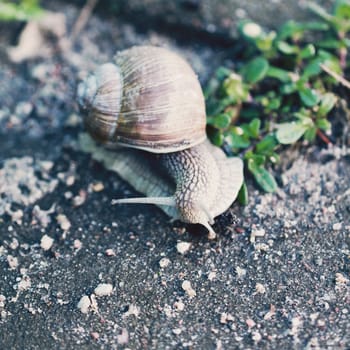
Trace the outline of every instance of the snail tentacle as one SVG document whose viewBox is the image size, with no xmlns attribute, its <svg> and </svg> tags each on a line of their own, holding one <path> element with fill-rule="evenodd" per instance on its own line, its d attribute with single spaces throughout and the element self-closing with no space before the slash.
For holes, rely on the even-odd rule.
<svg viewBox="0 0 350 350">
<path fill-rule="evenodd" d="M 175 198 L 173 196 L 171 197 L 141 197 L 131 198 L 113 199 L 111 203 L 112 205 L 117 204 L 147 204 L 164 205 L 174 207 L 176 206 Z"/>
</svg>

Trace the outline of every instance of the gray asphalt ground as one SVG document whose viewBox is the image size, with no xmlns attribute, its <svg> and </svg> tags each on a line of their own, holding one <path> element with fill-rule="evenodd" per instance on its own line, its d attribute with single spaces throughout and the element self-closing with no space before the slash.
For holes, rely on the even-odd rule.
<svg viewBox="0 0 350 350">
<path fill-rule="evenodd" d="M 22 27 L 16 24 L 0 25 L 0 80 L 0 313 L 0 349 L 298 349 L 350 349 L 350 343 L 350 149 L 340 141 L 327 149 L 315 146 L 302 153 L 284 152 L 282 159 L 284 171 L 276 169 L 280 187 L 278 194 L 263 194 L 249 181 L 249 204 L 244 208 L 236 204 L 216 220 L 217 240 L 209 241 L 201 228 L 172 222 L 154 206 L 110 206 L 111 199 L 135 193 L 131 187 L 86 154 L 78 151 L 77 140 L 82 128 L 75 101 L 76 82 L 99 63 L 109 60 L 116 50 L 135 44 L 147 43 L 167 46 L 186 56 L 204 82 L 225 56 L 226 48 L 172 37 L 167 32 L 140 31 L 121 18 L 112 20 L 94 15 L 80 34 L 77 43 L 63 54 L 53 45 L 52 55 L 15 64 L 6 58 L 5 49 L 15 44 Z M 54 4 L 46 4 L 52 10 L 65 13 L 70 29 L 79 11 L 72 5 Z"/>
</svg>

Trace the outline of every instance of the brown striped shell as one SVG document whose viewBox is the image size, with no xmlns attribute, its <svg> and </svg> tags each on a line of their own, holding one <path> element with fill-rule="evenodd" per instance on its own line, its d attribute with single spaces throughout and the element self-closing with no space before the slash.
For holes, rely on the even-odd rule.
<svg viewBox="0 0 350 350">
<path fill-rule="evenodd" d="M 114 59 L 114 63 L 108 63 L 101 66 L 78 87 L 78 99 L 80 105 L 85 112 L 85 125 L 92 136 L 99 141 L 111 145 L 118 144 L 141 149 L 156 153 L 165 153 L 179 151 L 193 146 L 205 140 L 206 136 L 205 130 L 206 120 L 204 97 L 197 77 L 187 62 L 178 55 L 163 48 L 147 46 L 138 46 L 119 52 Z"/>
</svg>

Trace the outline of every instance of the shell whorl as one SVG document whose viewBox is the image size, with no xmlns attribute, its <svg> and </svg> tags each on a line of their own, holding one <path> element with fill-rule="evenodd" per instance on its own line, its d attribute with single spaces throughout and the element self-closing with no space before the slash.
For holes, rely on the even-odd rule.
<svg viewBox="0 0 350 350">
<path fill-rule="evenodd" d="M 106 63 L 97 68 L 93 75 L 88 76 L 86 80 L 79 84 L 78 89 L 78 102 L 81 108 L 85 113 L 84 122 L 87 129 L 95 139 L 108 144 L 113 138 L 120 113 L 123 87 L 123 78 L 117 65 L 110 63 Z"/>
<path fill-rule="evenodd" d="M 137 46 L 117 53 L 113 63 L 102 65 L 92 77 L 88 78 L 78 90 L 79 99 L 87 115 L 85 123 L 90 134 L 96 139 L 110 145 L 116 144 L 144 150 L 155 153 L 166 153 L 178 151 L 191 147 L 204 141 L 206 137 L 206 117 L 204 97 L 197 77 L 188 63 L 178 55 L 164 48 L 148 46 Z"/>
</svg>

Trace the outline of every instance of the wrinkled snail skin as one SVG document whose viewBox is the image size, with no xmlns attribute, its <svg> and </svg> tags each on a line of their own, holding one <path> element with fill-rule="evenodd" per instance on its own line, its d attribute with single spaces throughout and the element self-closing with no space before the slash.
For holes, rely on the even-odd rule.
<svg viewBox="0 0 350 350">
<path fill-rule="evenodd" d="M 205 222 L 211 224 L 214 219 L 210 212 L 210 210 L 215 201 L 218 191 L 220 172 L 213 156 L 208 151 L 207 146 L 203 143 L 185 150 L 168 154 L 161 155 L 160 159 L 169 176 L 176 182 L 176 190 L 174 195 L 176 204 L 182 221 L 190 223 L 201 223 Z"/>
<path fill-rule="evenodd" d="M 102 65 L 78 87 L 78 102 L 84 112 L 86 128 L 92 137 L 108 146 L 122 146 L 139 149 L 139 152 L 125 153 L 125 157 L 116 157 L 121 163 L 117 172 L 139 191 L 152 197 L 121 199 L 113 201 L 117 203 L 149 203 L 176 208 L 165 211 L 174 218 L 189 223 L 198 223 L 204 225 L 213 236 L 214 232 L 211 227 L 215 217 L 227 209 L 235 199 L 243 180 L 242 162 L 236 158 L 227 158 L 221 149 L 210 144 L 206 137 L 206 119 L 204 98 L 198 79 L 187 62 L 177 55 L 163 48 L 144 46 L 139 46 L 117 53 L 114 62 Z M 154 189 L 157 178 L 153 165 L 148 164 L 146 158 L 157 163 L 174 183 L 171 187 L 160 192 Z M 137 166 L 138 159 L 142 167 Z"/>
</svg>

